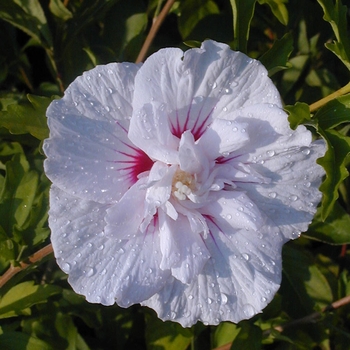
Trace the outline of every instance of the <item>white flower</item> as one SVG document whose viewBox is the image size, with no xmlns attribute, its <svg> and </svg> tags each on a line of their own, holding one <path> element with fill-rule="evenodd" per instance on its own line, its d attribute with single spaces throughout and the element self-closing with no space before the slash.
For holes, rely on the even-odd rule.
<svg viewBox="0 0 350 350">
<path fill-rule="evenodd" d="M 187 327 L 199 321 L 214 325 L 226 320 L 237 322 L 251 317 L 262 310 L 278 290 L 281 279 L 281 248 L 285 242 L 296 237 L 308 227 L 321 196 L 318 189 L 323 172 L 315 160 L 324 153 L 324 143 L 312 141 L 311 133 L 303 126 L 291 130 L 278 93 L 262 64 L 240 53 L 231 51 L 228 46 L 212 41 L 205 41 L 200 49 L 191 49 L 184 53 L 176 48 L 163 49 L 149 57 L 143 65 L 115 63 L 97 67 L 77 78 L 68 88 L 63 98 L 52 103 L 47 112 L 51 136 L 43 145 L 46 154 L 45 171 L 52 182 L 49 224 L 52 230 L 52 243 L 58 264 L 69 276 L 69 282 L 77 293 L 83 294 L 89 302 L 110 305 L 116 303 L 123 307 L 138 303 L 153 308 L 163 320 L 174 320 Z"/>
</svg>

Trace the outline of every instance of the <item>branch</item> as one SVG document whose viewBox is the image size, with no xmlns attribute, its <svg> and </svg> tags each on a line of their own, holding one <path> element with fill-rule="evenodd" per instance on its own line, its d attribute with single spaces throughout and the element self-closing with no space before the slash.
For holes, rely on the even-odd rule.
<svg viewBox="0 0 350 350">
<path fill-rule="evenodd" d="M 322 107 L 327 103 L 332 100 L 345 94 L 350 92 L 350 83 L 348 83 L 348 84 L 331 94 L 314 103 L 310 105 L 310 112 L 312 113 L 316 111 L 318 109 Z"/>
<path fill-rule="evenodd" d="M 12 264 L 9 269 L 0 277 L 0 288 L 1 288 L 13 277 L 18 273 L 21 271 L 38 262 L 45 257 L 53 252 L 53 249 L 51 244 L 49 244 L 36 252 L 32 255 L 24 262 L 24 261 L 19 263 L 19 266 L 14 267 Z"/>
<path fill-rule="evenodd" d="M 323 314 L 333 311 L 337 309 L 350 303 L 350 295 L 336 301 L 329 305 L 325 307 L 319 312 L 315 312 L 302 318 L 288 322 L 283 325 L 280 325 L 264 331 L 262 336 L 266 337 L 270 335 L 272 331 L 282 332 L 286 329 L 292 327 L 315 322 L 322 317 Z M 232 342 L 227 344 L 223 345 L 212 350 L 228 350 L 232 347 Z"/>
<path fill-rule="evenodd" d="M 159 15 L 159 16 L 153 18 L 153 20 L 151 28 L 142 47 L 136 60 L 135 63 L 138 63 L 143 62 L 152 43 L 160 27 L 170 10 L 175 1 L 176 0 L 168 0 Z"/>
</svg>

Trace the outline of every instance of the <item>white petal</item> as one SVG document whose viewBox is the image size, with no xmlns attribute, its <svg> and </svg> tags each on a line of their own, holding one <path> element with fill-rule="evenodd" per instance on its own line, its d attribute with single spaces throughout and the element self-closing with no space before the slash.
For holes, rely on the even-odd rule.
<svg viewBox="0 0 350 350">
<path fill-rule="evenodd" d="M 164 271 L 159 269 L 161 257 L 159 238 L 159 234 L 154 231 L 147 232 L 143 235 L 138 234 L 135 238 L 128 240 L 114 239 L 104 234 L 104 217 L 108 206 L 89 201 L 77 199 L 53 186 L 51 190 L 50 203 L 50 215 L 49 224 L 52 231 L 51 239 L 57 261 L 62 270 L 69 274 L 68 281 L 76 292 L 85 296 L 89 302 L 100 303 L 107 305 L 117 304 L 124 307 L 140 302 L 149 297 L 162 288 L 170 274 L 169 270 Z"/>
<path fill-rule="evenodd" d="M 133 237 L 138 233 L 141 223 L 144 218 L 144 210 L 146 191 L 143 186 L 146 182 L 146 178 L 142 178 L 126 192 L 119 202 L 115 203 L 106 210 L 105 223 L 106 221 L 105 234 L 109 237 L 115 239 L 129 239 Z"/>
<path fill-rule="evenodd" d="M 192 231 L 187 218 L 180 214 L 176 221 L 173 220 L 159 211 L 160 242 L 163 256 L 161 266 L 162 269 L 170 268 L 173 276 L 177 279 L 184 283 L 190 283 L 201 271 L 204 265 L 210 256 L 208 251 L 204 243 L 201 235 Z"/>
<path fill-rule="evenodd" d="M 292 148 L 284 152 L 277 153 L 270 159 L 266 159 L 263 165 L 260 165 L 259 170 L 260 174 L 270 175 L 271 183 L 267 184 L 257 184 L 254 186 L 248 183 L 239 183 L 240 189 L 246 192 L 248 197 L 270 218 L 276 231 L 280 230 L 285 238 L 285 240 L 292 239 L 299 237 L 300 233 L 306 230 L 312 219 L 316 211 L 316 207 L 321 199 L 321 194 L 318 189 L 325 171 L 316 163 L 316 159 L 324 154 L 325 146 L 323 142 L 313 142 L 309 147 Z"/>
<path fill-rule="evenodd" d="M 202 135 L 206 128 L 216 117 L 224 119 L 226 114 L 234 111 L 243 106 L 247 106 L 252 104 L 273 103 L 281 106 L 279 95 L 271 80 L 267 76 L 267 72 L 263 65 L 241 53 L 232 51 L 227 45 L 208 40 L 203 43 L 201 49 L 190 49 L 184 53 L 177 49 L 165 49 L 159 51 L 148 58 L 138 73 L 135 80 L 135 95 L 134 99 L 135 109 L 138 110 L 151 101 L 157 101 L 163 104 L 169 118 L 173 134 L 179 137 L 185 130 L 190 130 L 194 136 L 196 140 Z"/>
<path fill-rule="evenodd" d="M 235 190 L 227 191 L 222 190 L 222 191 L 210 193 L 210 202 L 199 210 L 204 214 L 214 218 L 219 221 L 224 221 L 227 223 L 226 228 L 230 231 L 233 229 L 244 229 L 256 231 L 259 230 L 264 223 L 264 219 L 260 212 L 260 207 L 253 203 L 249 197 L 244 192 Z"/>
<path fill-rule="evenodd" d="M 99 66 L 79 77 L 69 86 L 63 98 L 52 102 L 47 111 L 50 138 L 45 140 L 44 148 L 47 158 L 44 165 L 46 174 L 55 185 L 69 193 L 79 197 L 105 203 L 120 199 L 129 186 L 136 182 L 138 174 L 151 168 L 152 162 L 142 151 L 133 146 L 127 137 L 128 119 L 132 112 L 131 102 L 133 89 L 133 80 L 138 69 L 137 65 L 115 64 L 104 66 Z"/>
<path fill-rule="evenodd" d="M 134 114 L 130 122 L 130 126 L 128 136 L 131 141 L 142 150 L 147 153 L 147 155 L 155 160 L 161 161 L 168 164 L 178 163 L 177 152 L 178 142 L 178 138 L 172 134 L 170 128 L 165 110 L 157 103 L 147 103 L 138 110 L 136 108 Z"/>
<path fill-rule="evenodd" d="M 149 299 L 141 303 L 156 310 L 158 316 L 164 320 L 171 320 L 181 323 L 185 328 L 194 324 L 199 320 L 206 324 L 214 325 L 224 321 L 238 322 L 244 319 L 248 319 L 260 312 L 271 300 L 279 287 L 281 276 L 281 262 L 280 257 L 281 253 L 282 239 L 276 239 L 268 227 L 265 227 L 266 239 L 259 239 L 254 232 L 243 230 L 222 233 L 218 223 L 209 221 L 211 234 L 205 242 L 211 256 L 198 277 L 189 285 L 184 284 L 177 280 L 169 280 L 165 287 Z"/>
<path fill-rule="evenodd" d="M 246 132 L 247 124 L 245 123 L 239 123 L 234 121 L 221 119 L 215 119 L 200 138 L 198 141 L 198 145 L 202 147 L 203 150 L 210 159 L 215 159 L 221 156 L 226 156 L 230 153 L 234 151 L 238 150 L 244 147 L 250 140 L 248 133 Z"/>
</svg>

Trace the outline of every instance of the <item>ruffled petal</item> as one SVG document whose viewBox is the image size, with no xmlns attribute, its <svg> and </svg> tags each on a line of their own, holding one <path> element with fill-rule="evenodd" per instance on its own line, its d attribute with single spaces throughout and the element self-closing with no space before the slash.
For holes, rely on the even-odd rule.
<svg viewBox="0 0 350 350">
<path fill-rule="evenodd" d="M 161 103 L 168 116 L 171 129 L 173 134 L 179 137 L 185 130 L 190 130 L 196 139 L 202 135 L 213 119 L 218 118 L 226 119 L 225 115 L 236 110 L 241 107 L 253 104 L 273 103 L 281 107 L 281 103 L 278 92 L 272 82 L 267 76 L 267 72 L 263 65 L 241 53 L 232 51 L 227 45 L 208 40 L 203 43 L 200 49 L 190 49 L 184 53 L 178 49 L 166 49 L 158 51 L 147 59 L 137 75 L 135 81 L 134 107 L 137 112 L 145 105 L 154 101 Z"/>
<path fill-rule="evenodd" d="M 210 256 L 201 235 L 192 231 L 188 219 L 180 214 L 176 221 L 163 214 L 162 212 L 159 212 L 160 243 L 163 256 L 161 266 L 162 269 L 166 268 L 166 269 L 170 268 L 173 276 L 180 281 L 187 284 L 194 280 L 202 270 L 204 265 Z"/>
<path fill-rule="evenodd" d="M 134 79 L 139 67 L 133 64 L 110 64 L 106 66 L 99 66 L 77 78 L 68 88 L 63 99 L 52 102 L 47 111 L 48 123 L 50 130 L 50 138 L 44 141 L 44 151 L 47 157 L 44 165 L 46 174 L 56 186 L 73 195 L 103 203 L 107 203 L 118 200 L 131 185 L 137 181 L 137 175 L 150 169 L 152 162 L 146 154 L 134 146 L 127 137 L 127 131 L 132 110 L 131 102 L 134 86 Z"/>
<path fill-rule="evenodd" d="M 252 202 L 256 204 L 272 222 L 275 229 L 281 231 L 286 240 L 298 238 L 300 233 L 305 231 L 310 223 L 316 211 L 317 206 L 321 199 L 322 195 L 318 188 L 321 183 L 324 171 L 316 162 L 317 158 L 321 157 L 325 151 L 325 145 L 323 141 L 318 141 L 313 143 L 308 147 L 288 148 L 281 152 L 277 152 L 272 156 L 265 158 L 264 164 L 257 164 L 256 168 L 259 173 L 270 177 L 271 181 L 269 184 L 257 184 L 254 186 L 248 183 L 240 183 L 239 188 L 245 192 Z M 265 156 L 261 154 L 261 159 Z"/>
<path fill-rule="evenodd" d="M 177 150 L 179 140 L 171 132 L 165 110 L 162 106 L 156 103 L 147 103 L 141 107 L 131 120 L 128 136 L 131 141 L 146 153 L 150 157 L 155 160 L 161 161 L 167 164 L 174 164 L 178 163 Z"/>
<path fill-rule="evenodd" d="M 196 280 L 188 285 L 176 280 L 169 279 L 164 288 L 141 304 L 153 308 L 161 319 L 179 322 L 183 327 L 188 327 L 201 320 L 204 324 L 215 325 L 223 321 L 237 322 L 250 318 L 263 309 L 271 300 L 279 287 L 281 276 L 281 257 L 282 237 L 275 236 L 268 226 L 262 228 L 266 234 L 264 239 L 259 238 L 254 232 L 243 230 L 233 231 L 219 225 L 225 222 L 220 223 L 209 220 L 211 234 L 205 242 L 211 256 Z"/>
<path fill-rule="evenodd" d="M 116 302 L 121 306 L 126 307 L 132 304 L 140 302 L 150 297 L 162 287 L 170 275 L 170 271 L 159 269 L 161 258 L 159 236 L 156 232 L 154 226 L 154 231 L 147 232 L 143 235 L 139 234 L 134 238 L 121 240 L 112 238 L 104 233 L 105 224 L 104 217 L 108 206 L 91 201 L 77 199 L 52 186 L 50 197 L 50 215 L 49 224 L 52 231 L 51 238 L 56 259 L 62 270 L 69 274 L 68 281 L 76 292 L 85 296 L 89 302 L 99 303 L 110 306 Z"/>
<path fill-rule="evenodd" d="M 210 125 L 204 133 L 198 140 L 198 144 L 203 150 L 209 159 L 215 159 L 224 156 L 228 156 L 232 152 L 242 148 L 248 143 L 250 139 L 248 133 L 246 132 L 247 124 L 245 123 L 239 123 L 231 120 L 215 119 Z"/>
</svg>

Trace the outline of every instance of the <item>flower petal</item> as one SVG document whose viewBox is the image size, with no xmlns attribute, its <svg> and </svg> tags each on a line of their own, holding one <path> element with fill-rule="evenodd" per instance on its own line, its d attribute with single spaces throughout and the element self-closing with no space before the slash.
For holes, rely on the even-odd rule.
<svg viewBox="0 0 350 350">
<path fill-rule="evenodd" d="M 254 186 L 248 183 L 240 183 L 239 188 L 247 193 L 248 198 L 263 210 L 265 215 L 269 217 L 275 229 L 281 231 L 286 240 L 298 238 L 300 233 L 306 230 L 312 219 L 316 211 L 317 205 L 321 199 L 321 194 L 318 189 L 325 171 L 316 162 L 317 158 L 324 154 L 325 148 L 324 142 L 318 141 L 313 143 L 308 147 L 288 148 L 283 152 L 276 152 L 270 159 L 266 159 L 263 164 L 256 168 L 260 174 L 269 176 L 272 181 L 268 184 L 257 184 Z M 261 154 L 261 159 L 265 156 Z"/>
<path fill-rule="evenodd" d="M 47 111 L 48 123 L 50 130 L 50 138 L 44 141 L 44 150 L 47 156 L 44 166 L 46 174 L 55 185 L 66 191 L 79 197 L 105 203 L 118 200 L 131 185 L 136 182 L 138 174 L 149 169 L 152 163 L 148 156 L 131 144 L 127 137 L 127 129 L 132 111 L 131 102 L 134 85 L 133 81 L 139 66 L 132 64 L 111 64 L 106 66 L 99 66 L 77 78 L 68 88 L 63 99 L 52 102 Z"/>
<path fill-rule="evenodd" d="M 159 234 L 148 232 L 144 235 L 137 234 L 135 238 L 127 240 L 114 239 L 104 233 L 104 217 L 107 206 L 91 201 L 77 199 L 52 186 L 50 200 L 50 217 L 49 222 L 52 233 L 51 239 L 57 262 L 64 272 L 69 273 L 68 281 L 76 292 L 84 295 L 89 302 L 100 303 L 110 306 L 116 302 L 121 306 L 126 307 L 150 297 L 164 285 L 166 280 L 170 275 L 170 271 L 159 269 L 161 258 L 159 239 Z"/>
<path fill-rule="evenodd" d="M 202 134 L 215 117 L 225 119 L 227 112 L 232 112 L 243 106 L 247 106 L 252 104 L 273 103 L 281 107 L 281 102 L 276 88 L 267 76 L 267 72 L 263 65 L 241 53 L 232 51 L 227 45 L 208 40 L 203 43 L 200 49 L 190 49 L 184 53 L 178 49 L 166 49 L 158 51 L 147 59 L 135 78 L 135 84 L 134 103 L 135 111 L 139 111 L 143 106 L 154 101 L 162 104 L 168 116 L 173 134 L 179 137 L 185 130 L 190 130 L 197 140 Z"/>
<path fill-rule="evenodd" d="M 149 299 L 141 304 L 153 308 L 161 319 L 179 322 L 183 327 L 188 327 L 194 324 L 199 320 L 206 324 L 215 325 L 223 321 L 237 322 L 250 318 L 263 309 L 271 300 L 279 287 L 281 276 L 281 262 L 280 258 L 282 242 L 282 238 L 261 240 L 254 232 L 243 230 L 234 231 L 227 231 L 227 227 L 222 228 L 215 222 L 208 221 L 211 234 L 205 241 L 211 256 L 196 280 L 188 285 L 176 280 L 169 279 L 165 287 Z M 267 238 L 271 232 L 268 227 L 264 227 Z"/>
<path fill-rule="evenodd" d="M 206 154 L 209 159 L 215 159 L 221 156 L 226 156 L 232 152 L 240 149 L 246 145 L 250 141 L 250 137 L 246 131 L 247 125 L 246 123 L 239 123 L 235 121 L 220 119 L 215 119 L 210 125 L 204 133 L 198 140 L 198 144 L 203 150 Z"/>
<path fill-rule="evenodd" d="M 183 283 L 189 283 L 198 276 L 207 260 L 209 259 L 210 255 L 204 243 L 201 235 L 192 231 L 188 219 L 180 214 L 176 221 L 171 219 L 161 211 L 159 213 L 160 243 L 163 256 L 161 264 L 161 269 L 171 269 L 172 275 Z"/>
<path fill-rule="evenodd" d="M 155 160 L 161 161 L 167 164 L 174 164 L 178 163 L 177 150 L 179 140 L 171 133 L 165 110 L 158 103 L 147 103 L 141 107 L 131 120 L 128 136 L 131 141 L 142 150 L 147 153 L 148 156 Z"/>
</svg>

